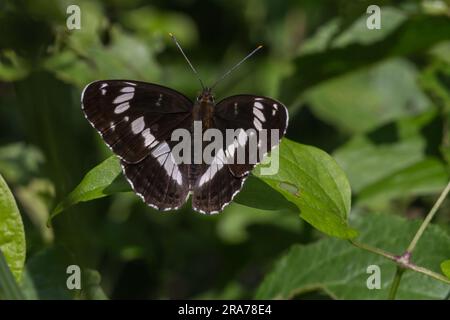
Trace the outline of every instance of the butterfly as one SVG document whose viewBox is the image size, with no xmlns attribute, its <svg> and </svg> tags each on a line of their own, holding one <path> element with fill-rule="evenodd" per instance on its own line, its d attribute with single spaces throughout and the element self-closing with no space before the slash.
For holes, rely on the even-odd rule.
<svg viewBox="0 0 450 320">
<path fill-rule="evenodd" d="M 262 161 L 264 155 L 258 155 L 255 161 L 249 161 L 251 151 L 250 138 L 238 136 L 232 141 L 223 140 L 223 147 L 214 153 L 213 163 L 189 161 L 187 163 L 176 161 L 173 152 L 177 142 L 171 137 L 175 130 L 183 129 L 193 134 L 195 122 L 199 122 L 203 125 L 201 130 L 216 129 L 225 137 L 227 129 L 240 130 L 252 130 L 256 133 L 257 149 L 270 150 L 277 145 L 286 131 L 288 123 L 288 109 L 280 102 L 269 97 L 242 94 L 228 97 L 216 103 L 211 88 L 204 87 L 200 79 L 203 90 L 193 102 L 184 95 L 172 89 L 156 84 L 127 80 L 100 80 L 87 85 L 83 91 L 81 99 L 82 109 L 87 120 L 100 134 L 107 146 L 119 157 L 123 172 L 135 193 L 149 206 L 161 210 L 178 210 L 192 194 L 192 208 L 200 213 L 211 214 L 221 212 L 233 199 L 241 189 L 250 172 L 256 164 Z M 269 132 L 276 129 L 279 137 L 275 142 L 269 139 L 263 140 L 260 133 L 265 130 Z M 236 162 L 236 156 L 240 149 L 246 156 L 243 163 Z M 194 72 L 197 72 L 185 55 L 175 38 L 172 36 Z M 206 143 L 202 142 L 201 149 L 205 149 Z"/>
</svg>

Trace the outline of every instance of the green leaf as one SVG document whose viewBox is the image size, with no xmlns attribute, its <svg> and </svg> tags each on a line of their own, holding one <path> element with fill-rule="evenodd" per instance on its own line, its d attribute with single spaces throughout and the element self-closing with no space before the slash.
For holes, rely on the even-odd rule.
<svg viewBox="0 0 450 320">
<path fill-rule="evenodd" d="M 83 27 L 75 32 L 71 32 L 65 40 L 66 47 L 60 53 L 49 56 L 43 63 L 44 68 L 55 74 L 57 78 L 82 88 L 94 80 L 116 78 L 120 74 L 123 79 L 137 79 L 147 81 L 156 81 L 161 72 L 154 58 L 155 50 L 152 43 L 146 43 L 139 36 L 125 32 L 118 23 L 109 27 L 107 19 L 100 4 L 92 2 L 83 3 Z M 102 44 L 101 35 L 106 29 L 110 37 L 110 43 L 106 45 Z M 151 74 L 143 71 L 152 70 Z"/>
<path fill-rule="evenodd" d="M 419 79 L 420 84 L 424 90 L 428 92 L 434 103 L 438 106 L 444 108 L 445 111 L 450 111 L 450 93 L 448 89 L 448 86 L 445 81 L 450 77 L 450 61 L 446 62 L 440 61 L 444 57 L 437 59 L 428 67 L 423 71 Z M 447 57 L 450 55 L 450 43 L 446 43 L 447 52 L 445 53 Z"/>
<path fill-rule="evenodd" d="M 11 271 L 17 281 L 20 282 L 25 260 L 26 249 L 24 229 L 22 219 L 13 196 L 1 174 L 0 176 L 0 249 L 3 253 Z"/>
<path fill-rule="evenodd" d="M 357 232 L 348 225 L 347 220 L 351 204 L 351 189 L 345 174 L 332 157 L 323 151 L 317 148 L 296 143 L 284 138 L 279 149 L 279 172 L 269 176 L 261 175 L 261 169 L 254 172 L 266 183 L 279 192 L 288 200 L 295 204 L 300 209 L 300 216 L 316 228 L 329 235 L 341 238 L 351 238 L 356 236 Z M 274 161 L 274 152 L 272 152 L 272 161 Z"/>
<path fill-rule="evenodd" d="M 301 227 L 306 223 L 303 220 L 299 219 L 297 215 L 291 214 L 286 214 L 286 211 L 291 211 L 291 209 L 281 208 L 278 210 L 270 210 L 258 209 L 254 207 L 248 207 L 235 202 L 226 208 L 226 213 L 217 222 L 217 234 L 223 241 L 234 244 L 242 243 L 248 241 L 251 235 L 249 231 L 251 226 L 260 225 L 260 226 L 265 225 L 275 226 L 283 230 L 288 235 L 290 231 L 293 234 L 297 234 L 302 231 Z M 298 208 L 294 205 L 286 200 L 283 200 L 295 208 L 295 212 L 298 212 Z M 255 180 L 259 180 L 261 184 L 266 184 L 260 180 L 255 178 Z M 267 186 L 273 192 L 277 192 L 268 186 Z"/>
<path fill-rule="evenodd" d="M 69 290 L 66 285 L 68 275 L 66 271 L 68 266 L 77 264 L 73 256 L 60 246 L 54 246 L 45 249 L 32 256 L 27 262 L 24 280 L 21 286 L 23 293 L 27 299 L 34 300 L 40 299 L 41 300 L 53 299 L 60 300 L 69 300 L 74 298 L 78 298 L 94 300 L 103 300 L 108 299 L 100 285 L 101 276 L 96 270 L 81 268 L 81 290 Z"/>
<path fill-rule="evenodd" d="M 422 134 L 435 128 L 441 130 L 435 126 L 436 112 L 433 110 L 417 116 L 405 118 L 381 127 L 364 135 L 356 135 L 348 142 L 336 150 L 333 154 L 337 162 L 341 165 L 348 176 L 353 190 L 356 195 L 356 203 L 362 202 L 366 204 L 386 201 L 398 197 L 417 195 L 425 195 L 439 191 L 445 187 L 448 175 L 443 162 L 434 157 L 429 156 L 430 151 L 427 142 L 430 138 Z"/>
<path fill-rule="evenodd" d="M 371 30 L 366 27 L 367 19 L 367 15 L 365 12 L 355 21 L 339 34 L 337 34 L 341 29 L 343 20 L 342 17 L 333 19 L 320 27 L 316 33 L 311 38 L 306 38 L 300 49 L 300 54 L 312 53 L 324 51 L 330 48 L 342 47 L 353 44 L 351 43 L 371 44 L 381 40 L 397 28 L 400 24 L 404 22 L 407 17 L 407 15 L 402 11 L 393 7 L 382 7 L 383 22 L 383 26 L 381 29 Z M 358 9 L 358 13 L 359 15 L 362 11 Z"/>
<path fill-rule="evenodd" d="M 246 181 L 242 190 L 233 201 L 246 206 L 263 210 L 271 210 L 269 211 L 284 210 L 298 212 L 298 208 L 289 201 L 281 194 L 260 179 L 252 175 L 246 180 Z"/>
<path fill-rule="evenodd" d="M 324 52 L 303 55 L 294 60 L 294 67 L 296 71 L 292 76 L 286 78 L 282 86 L 281 96 L 283 101 L 290 102 L 296 99 L 302 91 L 317 84 L 321 81 L 359 69 L 388 58 L 403 56 L 429 49 L 434 45 L 442 41 L 450 39 L 450 27 L 449 18 L 444 16 L 438 16 L 418 15 L 407 20 L 382 40 L 367 45 L 365 44 L 353 43 L 344 47 L 333 48 Z M 417 38 L 417 34 L 422 35 Z"/>
<path fill-rule="evenodd" d="M 382 6 L 381 10 L 383 18 L 382 28 L 373 30 L 367 29 L 367 19 L 368 15 L 365 12 L 344 31 L 336 37 L 333 42 L 333 47 L 343 47 L 353 43 L 370 44 L 382 40 L 393 31 L 402 23 L 407 19 L 407 14 L 403 11 L 394 7 Z M 359 14 L 362 11 L 358 10 Z"/>
<path fill-rule="evenodd" d="M 6 180 L 12 183 L 23 184 L 33 176 L 38 175 L 41 170 L 41 166 L 44 161 L 43 153 L 35 147 L 24 143 L 12 143 L 0 147 L 0 174 L 2 174 Z"/>
<path fill-rule="evenodd" d="M 444 188 L 448 180 L 448 173 L 443 163 L 435 158 L 429 158 L 410 166 L 374 183 L 366 188 L 362 189 L 358 196 L 358 201 L 364 202 L 368 200 L 375 201 L 380 200 L 380 198 L 389 199 L 404 196 L 435 194 Z"/>
<path fill-rule="evenodd" d="M 447 69 L 450 65 L 450 41 L 446 41 L 435 46 L 430 50 L 430 53 L 437 58 L 448 64 L 447 65 L 446 67 Z"/>
<path fill-rule="evenodd" d="M 305 93 L 305 98 L 315 114 L 320 118 L 348 132 L 358 133 L 372 129 L 389 122 L 406 116 L 421 113 L 432 104 L 421 91 L 417 84 L 417 72 L 413 64 L 401 59 L 387 61 L 381 64 L 333 79 L 315 87 Z"/>
<path fill-rule="evenodd" d="M 26 294 L 28 299 L 37 299 L 44 300 L 48 299 L 65 300 L 73 299 L 75 295 L 80 294 L 80 290 L 69 290 L 66 285 L 68 275 L 66 271 L 68 266 L 76 264 L 74 257 L 70 254 L 61 246 L 53 246 L 40 251 L 36 254 L 32 256 L 27 260 L 26 269 L 26 275 L 25 280 L 22 286 L 23 290 Z"/>
<path fill-rule="evenodd" d="M 407 168 L 415 163 L 422 161 L 424 157 L 425 143 L 421 137 L 414 137 L 389 143 L 375 143 L 367 136 L 356 136 L 347 143 L 336 150 L 334 154 L 336 161 L 340 164 L 347 174 L 354 192 L 358 193 L 365 188 L 383 179 L 388 177 L 396 172 Z"/>
<path fill-rule="evenodd" d="M 445 260 L 447 261 L 443 261 L 440 266 L 443 273 L 443 274 L 449 278 L 450 278 L 450 260 Z"/>
<path fill-rule="evenodd" d="M 51 215 L 50 219 L 69 207 L 78 203 L 104 197 L 113 193 L 130 191 L 130 187 L 123 177 L 119 161 L 116 156 L 111 156 L 95 167 L 88 172 L 77 187 L 65 198 L 56 206 Z"/>
<path fill-rule="evenodd" d="M 27 76 L 30 68 L 27 66 L 27 62 L 19 57 L 14 51 L 10 50 L 0 50 L 0 80 L 7 82 L 11 82 L 19 80 Z"/>
<path fill-rule="evenodd" d="M 171 32 L 176 35 L 182 42 L 185 49 L 196 42 L 198 37 L 195 22 L 187 15 L 177 12 L 163 11 L 151 6 L 146 7 L 139 7 L 138 9 L 125 11 L 120 17 L 121 22 L 123 22 L 124 26 L 138 33 L 140 37 L 154 43 L 160 41 L 161 41 L 161 31 L 166 30 Z"/>
<path fill-rule="evenodd" d="M 317 290 L 322 290 L 332 297 L 338 299 L 387 299 L 389 288 L 395 272 L 396 264 L 385 258 L 355 247 L 349 243 L 338 239 L 328 238 L 309 245 L 294 245 L 276 264 L 274 268 L 265 278 L 257 291 L 256 298 L 260 299 L 287 298 L 292 298 L 296 295 Z M 364 215 L 352 221 L 361 233 L 357 241 L 386 250 L 395 254 L 401 254 L 407 246 L 419 225 L 419 221 L 409 221 L 392 215 Z M 412 262 L 437 272 L 441 261 L 450 255 L 450 236 L 438 226 L 430 225 L 419 242 L 412 258 Z M 408 270 L 404 275 L 400 284 L 397 295 L 398 299 L 443 299 L 448 295 L 449 285 L 433 279 L 424 275 Z M 366 270 L 371 264 L 380 267 L 380 289 L 369 290 L 366 284 L 370 274 Z"/>
<path fill-rule="evenodd" d="M 9 268 L 6 260 L 3 254 L 2 250 L 0 250 L 0 300 L 20 300 L 25 299 L 14 277 Z"/>
</svg>

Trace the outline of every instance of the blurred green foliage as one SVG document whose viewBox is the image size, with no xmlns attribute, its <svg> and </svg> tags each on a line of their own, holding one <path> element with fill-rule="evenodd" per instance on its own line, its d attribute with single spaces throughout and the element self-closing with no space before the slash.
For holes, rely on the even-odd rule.
<svg viewBox="0 0 450 320">
<path fill-rule="evenodd" d="M 329 239 L 298 216 L 298 207 L 308 205 L 307 199 L 321 199 L 323 206 L 301 214 L 310 224 L 325 223 L 321 217 L 342 194 L 346 194 L 337 212 L 347 231 L 346 219 L 350 206 L 350 191 L 345 181 L 324 191 L 306 186 L 305 198 L 290 198 L 289 189 L 279 183 L 266 184 L 255 178 L 249 179 L 242 194 L 222 214 L 209 217 L 192 212 L 188 206 L 176 212 L 160 213 L 146 206 L 130 192 L 74 205 L 65 202 L 67 210 L 53 219 L 51 228 L 46 227 L 49 216 L 59 202 L 68 200 L 81 180 L 90 182 L 87 172 L 110 156 L 110 152 L 84 118 L 79 105 L 81 89 L 92 80 L 120 78 L 160 83 L 194 97 L 200 88 L 167 33 L 174 32 L 207 84 L 257 45 L 263 43 L 265 48 L 217 88 L 217 99 L 241 92 L 275 97 L 289 106 L 290 120 L 286 151 L 281 150 L 281 157 L 289 158 L 288 147 L 295 142 L 312 145 L 332 154 L 349 179 L 352 192 L 351 227 L 356 226 L 363 239 L 399 251 L 412 235 L 418 224 L 404 219 L 422 218 L 448 180 L 450 157 L 450 3 L 446 1 L 367 1 L 295 0 L 283 1 L 116 0 L 98 1 L 78 0 L 0 1 L 0 171 L 15 198 L 25 227 L 27 257 L 20 285 L 25 296 L 33 299 L 174 298 L 198 298 L 309 297 L 325 293 L 331 298 L 384 298 L 385 292 L 368 291 L 365 286 L 365 268 L 374 262 L 387 267 L 385 283 L 389 283 L 394 264 L 359 251 L 340 239 Z M 417 252 L 417 260 L 437 273 L 442 262 L 450 257 L 450 207 L 447 201 Z M 321 175 L 338 166 L 329 157 L 313 162 L 306 151 L 319 149 L 303 146 L 296 150 L 299 159 L 282 180 L 302 185 L 308 172 Z M 401 298 L 446 298 L 450 287 L 431 279 L 412 274 L 398 291 Z M 84 269 L 83 290 L 68 291 L 65 286 L 67 265 L 78 264 Z M 366 8 L 373 3 L 382 7 L 382 29 L 366 29 Z M 66 7 L 72 3 L 81 7 L 81 30 L 66 29 Z M 107 184 L 82 195 L 93 198 L 128 189 L 119 179 L 114 186 Z M 21 220 L 16 209 L 10 218 Z M 446 261 L 441 269 L 448 273 Z"/>
</svg>

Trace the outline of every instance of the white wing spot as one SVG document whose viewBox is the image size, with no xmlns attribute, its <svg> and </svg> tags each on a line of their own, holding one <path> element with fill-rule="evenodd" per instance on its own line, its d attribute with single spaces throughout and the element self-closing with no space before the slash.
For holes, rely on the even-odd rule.
<svg viewBox="0 0 450 320">
<path fill-rule="evenodd" d="M 125 116 L 124 119 L 125 122 L 128 122 L 129 121 L 129 117 L 127 116 Z"/>
<path fill-rule="evenodd" d="M 214 159 L 213 158 L 213 163 L 216 162 L 220 164 L 224 164 L 225 162 L 225 154 L 223 149 L 220 149 L 217 153 Z"/>
<path fill-rule="evenodd" d="M 182 176 L 176 163 L 172 153 L 167 153 L 171 151 L 170 150 L 168 144 L 164 142 L 158 145 L 157 149 L 152 152 L 152 156 L 156 154 L 157 160 L 163 167 L 169 177 L 176 181 L 180 185 L 182 185 Z"/>
<path fill-rule="evenodd" d="M 258 118 L 254 118 L 254 123 L 253 121 L 254 126 L 258 131 L 261 130 L 262 130 L 262 125 Z"/>
<path fill-rule="evenodd" d="M 153 148 L 159 144 L 159 141 L 155 139 L 156 140 L 152 143 L 151 144 L 149 147 L 150 149 Z"/>
<path fill-rule="evenodd" d="M 167 154 L 164 154 L 160 156 L 158 158 L 157 156 L 157 161 L 163 166 L 167 157 Z"/>
<path fill-rule="evenodd" d="M 229 158 L 230 158 L 234 155 L 235 147 L 234 142 L 232 145 L 231 143 L 228 147 L 226 152 L 227 152 Z"/>
<path fill-rule="evenodd" d="M 151 133 L 149 128 L 146 129 L 141 132 L 143 133 L 141 133 L 145 140 L 144 143 L 146 147 L 152 144 L 155 140 L 155 138 Z"/>
<path fill-rule="evenodd" d="M 262 103 L 258 102 L 255 102 L 254 105 L 254 107 L 258 109 L 263 110 L 264 107 L 263 107 Z"/>
<path fill-rule="evenodd" d="M 159 156 L 170 152 L 170 149 L 167 143 L 166 142 L 162 142 L 152 151 L 152 155 L 156 158 L 160 157 Z"/>
<path fill-rule="evenodd" d="M 145 123 L 144 119 L 142 116 L 138 118 L 131 123 L 131 128 L 133 133 L 136 134 L 140 133 L 143 129 L 144 131 Z"/>
<path fill-rule="evenodd" d="M 255 108 L 254 107 L 253 112 L 256 118 L 257 117 L 261 122 L 265 122 L 266 120 L 264 115 L 259 109 Z"/>
<path fill-rule="evenodd" d="M 200 179 L 199 184 L 199 186 L 201 186 L 212 179 L 216 174 L 218 172 L 222 169 L 224 165 L 221 163 L 217 163 L 213 161 L 213 162 L 210 166 L 205 172 Z"/>
<path fill-rule="evenodd" d="M 182 176 L 180 171 L 179 170 L 178 166 L 175 166 L 175 168 L 173 172 L 172 173 L 172 179 L 176 180 L 176 181 L 181 187 L 182 183 Z"/>
<path fill-rule="evenodd" d="M 136 86 L 136 84 L 134 83 L 125 81 L 124 83 L 132 86 Z"/>
<path fill-rule="evenodd" d="M 279 104 L 275 103 L 273 105 L 274 110 L 273 108 L 272 112 L 272 116 L 274 116 L 278 110 L 278 105 Z"/>
<path fill-rule="evenodd" d="M 108 85 L 108 83 L 102 83 L 100 87 L 102 95 L 105 95 L 107 91 L 107 90 L 103 88 L 106 88 Z"/>
<path fill-rule="evenodd" d="M 205 175 L 206 174 L 202 175 L 199 182 L 199 186 L 202 186 L 204 184 L 205 180 Z"/>
<path fill-rule="evenodd" d="M 120 92 L 129 93 L 131 93 L 135 91 L 135 88 L 133 87 L 126 87 L 122 88 Z"/>
<path fill-rule="evenodd" d="M 127 93 L 120 95 L 112 102 L 115 104 L 123 103 L 124 102 L 128 101 L 132 99 L 134 95 L 134 93 Z"/>
<path fill-rule="evenodd" d="M 129 106 L 129 102 L 124 102 L 126 103 L 122 103 L 115 107 L 114 112 L 115 114 L 119 114 L 124 112 L 129 109 L 130 105 Z"/>
<path fill-rule="evenodd" d="M 244 130 L 241 130 L 239 133 L 238 138 L 238 142 L 240 146 L 244 146 L 247 140 L 247 135 Z"/>
<path fill-rule="evenodd" d="M 164 168 L 169 177 L 171 177 L 175 165 L 173 157 L 171 153 L 169 153 L 164 164 Z"/>
</svg>

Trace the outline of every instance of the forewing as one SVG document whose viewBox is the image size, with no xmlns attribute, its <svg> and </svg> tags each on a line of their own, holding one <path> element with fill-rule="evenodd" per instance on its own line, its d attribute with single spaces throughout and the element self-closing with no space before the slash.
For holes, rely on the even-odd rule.
<svg viewBox="0 0 450 320">
<path fill-rule="evenodd" d="M 226 129 L 242 129 L 242 133 L 230 144 L 231 141 L 223 141 L 226 146 L 226 157 L 233 160 L 228 162 L 228 167 L 234 176 L 239 177 L 246 176 L 253 168 L 258 163 L 262 161 L 264 155 L 277 145 L 286 132 L 288 123 L 288 112 L 286 107 L 280 102 L 270 98 L 250 95 L 236 95 L 225 99 L 218 103 L 214 110 L 214 122 L 216 127 L 222 131 L 225 138 L 226 136 Z M 240 151 L 246 157 L 237 157 Z"/>
<path fill-rule="evenodd" d="M 160 142 L 169 140 L 172 131 L 186 123 L 190 123 L 191 117 L 192 102 L 185 96 L 171 89 L 158 85 L 141 82 L 125 80 L 107 80 L 90 83 L 83 91 L 82 98 L 82 108 L 86 117 L 93 127 L 99 132 L 106 143 L 125 163 L 137 163 L 145 158 Z"/>
</svg>

